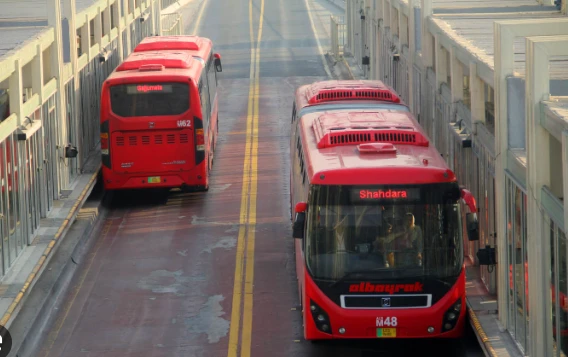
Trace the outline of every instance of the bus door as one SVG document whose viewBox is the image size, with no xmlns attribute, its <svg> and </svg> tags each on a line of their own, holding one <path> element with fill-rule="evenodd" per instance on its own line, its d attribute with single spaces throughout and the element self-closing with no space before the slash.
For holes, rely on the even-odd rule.
<svg viewBox="0 0 568 357">
<path fill-rule="evenodd" d="M 195 165 L 194 122 L 190 105 L 190 88 L 189 83 L 178 82 L 158 83 L 126 84 L 119 84 L 110 87 L 110 102 L 111 110 L 117 117 L 110 121 L 110 149 L 112 171 L 124 173 L 153 173 L 191 170 Z"/>
</svg>

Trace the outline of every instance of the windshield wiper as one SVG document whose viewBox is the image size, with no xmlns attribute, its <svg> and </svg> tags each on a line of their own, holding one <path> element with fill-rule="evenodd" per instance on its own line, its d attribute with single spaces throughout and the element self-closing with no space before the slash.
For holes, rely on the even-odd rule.
<svg viewBox="0 0 568 357">
<path fill-rule="evenodd" d="M 370 269 L 364 270 L 356 270 L 347 272 L 340 278 L 334 282 L 329 285 L 330 288 L 344 281 L 349 277 L 353 275 L 360 274 L 364 274 L 373 273 L 381 271 L 387 271 L 394 272 L 400 270 L 404 270 L 400 268 L 396 269 L 397 268 L 391 268 L 383 267 L 381 268 Z"/>
</svg>

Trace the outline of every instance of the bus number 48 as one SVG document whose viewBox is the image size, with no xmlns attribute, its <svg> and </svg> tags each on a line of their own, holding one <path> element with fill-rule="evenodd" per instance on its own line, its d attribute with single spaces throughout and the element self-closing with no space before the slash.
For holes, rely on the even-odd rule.
<svg viewBox="0 0 568 357">
<path fill-rule="evenodd" d="M 377 317 L 376 320 L 376 327 L 389 326 L 397 326 L 398 322 L 397 321 L 397 317 Z"/>
<path fill-rule="evenodd" d="M 191 127 L 191 121 L 189 120 L 178 120 L 177 122 L 177 126 L 180 127 Z"/>
</svg>

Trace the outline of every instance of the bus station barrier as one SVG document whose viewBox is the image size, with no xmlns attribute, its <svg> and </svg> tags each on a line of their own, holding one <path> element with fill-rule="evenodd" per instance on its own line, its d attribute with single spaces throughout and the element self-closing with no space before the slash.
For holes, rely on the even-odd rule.
<svg viewBox="0 0 568 357">
<path fill-rule="evenodd" d="M 343 57 L 344 51 L 346 32 L 346 27 L 343 16 L 336 16 L 330 15 L 330 23 L 331 27 L 330 31 L 331 43 L 331 53 L 335 60 L 339 60 Z"/>
<path fill-rule="evenodd" d="M 177 13 L 165 14 L 162 15 L 162 36 L 177 35 L 184 35 L 183 27 L 183 23 L 182 19 L 181 14 Z"/>
</svg>

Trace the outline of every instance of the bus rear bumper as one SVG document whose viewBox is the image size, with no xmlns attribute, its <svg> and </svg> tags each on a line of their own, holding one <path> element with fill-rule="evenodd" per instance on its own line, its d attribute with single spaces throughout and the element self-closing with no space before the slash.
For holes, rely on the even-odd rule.
<svg viewBox="0 0 568 357">
<path fill-rule="evenodd" d="M 207 177 L 195 173 L 197 170 L 183 172 L 151 174 L 119 174 L 110 172 L 103 170 L 104 190 L 149 189 L 156 188 L 180 188 L 190 190 L 203 190 L 208 186 Z"/>
</svg>

